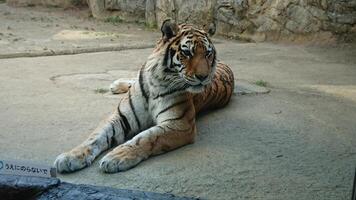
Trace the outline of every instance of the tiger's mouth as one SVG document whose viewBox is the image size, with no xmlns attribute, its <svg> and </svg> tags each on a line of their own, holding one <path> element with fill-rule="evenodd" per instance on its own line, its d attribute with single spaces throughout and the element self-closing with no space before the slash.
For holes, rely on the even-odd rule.
<svg viewBox="0 0 356 200">
<path fill-rule="evenodd" d="M 204 91 L 205 87 L 211 83 L 211 79 L 209 77 L 208 79 L 203 81 L 184 79 L 185 83 L 186 82 L 187 87 L 187 91 L 194 93 L 199 93 L 203 91 Z"/>
<path fill-rule="evenodd" d="M 194 93 L 198 93 L 203 92 L 209 83 L 207 84 L 200 83 L 195 85 L 190 85 L 187 89 L 187 91 Z"/>
<path fill-rule="evenodd" d="M 192 86 L 188 87 L 187 90 L 188 91 L 192 93 L 200 93 L 204 91 L 205 87 L 204 85 L 200 84 L 201 85 Z"/>
<path fill-rule="evenodd" d="M 210 76 L 203 80 L 198 80 L 200 79 L 190 77 L 183 74 L 182 76 L 181 76 L 188 85 L 193 86 L 205 86 L 210 84 L 211 82 L 212 81 Z"/>
</svg>

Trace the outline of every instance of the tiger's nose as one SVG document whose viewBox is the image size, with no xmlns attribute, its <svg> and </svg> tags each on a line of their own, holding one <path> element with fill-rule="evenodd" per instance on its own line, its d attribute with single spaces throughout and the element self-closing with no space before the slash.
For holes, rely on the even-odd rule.
<svg viewBox="0 0 356 200">
<path fill-rule="evenodd" d="M 205 80 L 208 76 L 209 75 L 195 75 L 197 79 L 199 79 L 201 82 Z"/>
</svg>

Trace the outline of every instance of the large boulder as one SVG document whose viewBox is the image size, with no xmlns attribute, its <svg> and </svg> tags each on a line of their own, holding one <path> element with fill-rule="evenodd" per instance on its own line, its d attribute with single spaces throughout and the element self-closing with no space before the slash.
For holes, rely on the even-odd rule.
<svg viewBox="0 0 356 200">
<path fill-rule="evenodd" d="M 156 26 L 161 24 L 165 19 L 170 18 L 180 23 L 184 22 L 191 23 L 201 26 L 209 25 L 213 20 L 213 16 L 214 18 L 213 12 L 216 1 L 212 0 L 193 0 L 195 1 L 187 0 L 146 0 L 146 23 L 150 25 L 154 25 Z"/>
<path fill-rule="evenodd" d="M 145 18 L 146 4 L 146 0 L 88 0 L 88 3 L 94 17 L 96 18 L 103 19 L 107 18 L 111 16 L 117 16 L 123 21 L 130 22 L 134 22 L 143 21 Z"/>
<path fill-rule="evenodd" d="M 213 8 L 215 4 L 216 3 L 212 0 L 193 0 L 195 1 L 187 0 L 176 0 L 175 2 L 176 8 L 175 6 L 176 12 L 176 21 L 181 22 L 186 22 L 196 24 L 201 26 L 208 25 L 212 22 L 213 18 Z"/>
</svg>

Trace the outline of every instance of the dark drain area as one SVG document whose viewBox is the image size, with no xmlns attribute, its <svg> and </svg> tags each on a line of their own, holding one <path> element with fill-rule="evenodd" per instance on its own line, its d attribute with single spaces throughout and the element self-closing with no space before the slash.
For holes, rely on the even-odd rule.
<svg viewBox="0 0 356 200">
<path fill-rule="evenodd" d="M 95 200 L 99 199 L 112 200 L 137 200 L 141 199 L 164 200 L 192 200 L 198 198 L 180 197 L 170 194 L 164 194 L 140 191 L 121 189 L 80 184 L 74 184 L 63 182 L 56 178 L 46 178 L 11 175 L 0 175 L 0 196 L 2 200 L 36 199 L 41 200 L 55 199 L 62 200 Z"/>
</svg>

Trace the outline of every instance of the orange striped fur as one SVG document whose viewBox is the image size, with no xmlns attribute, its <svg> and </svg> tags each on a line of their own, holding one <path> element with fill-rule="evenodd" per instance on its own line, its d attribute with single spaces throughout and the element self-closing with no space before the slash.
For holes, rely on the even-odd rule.
<svg viewBox="0 0 356 200">
<path fill-rule="evenodd" d="M 58 156 L 55 162 L 58 172 L 70 172 L 78 170 L 90 165 L 99 154 L 112 147 L 116 147 L 99 161 L 102 172 L 113 173 L 130 169 L 150 156 L 160 154 L 194 142 L 196 131 L 195 118 L 197 113 L 203 110 L 222 107 L 228 103 L 234 90 L 234 77 L 232 71 L 227 65 L 216 62 L 216 50 L 205 32 L 190 25 L 183 24 L 179 26 L 168 20 L 161 25 L 162 37 L 158 42 L 156 47 L 139 72 L 137 81 L 130 82 L 115 81 L 111 87 L 113 93 L 125 93 L 112 115 L 101 123 L 89 136 L 84 142 L 73 149 Z"/>
</svg>

